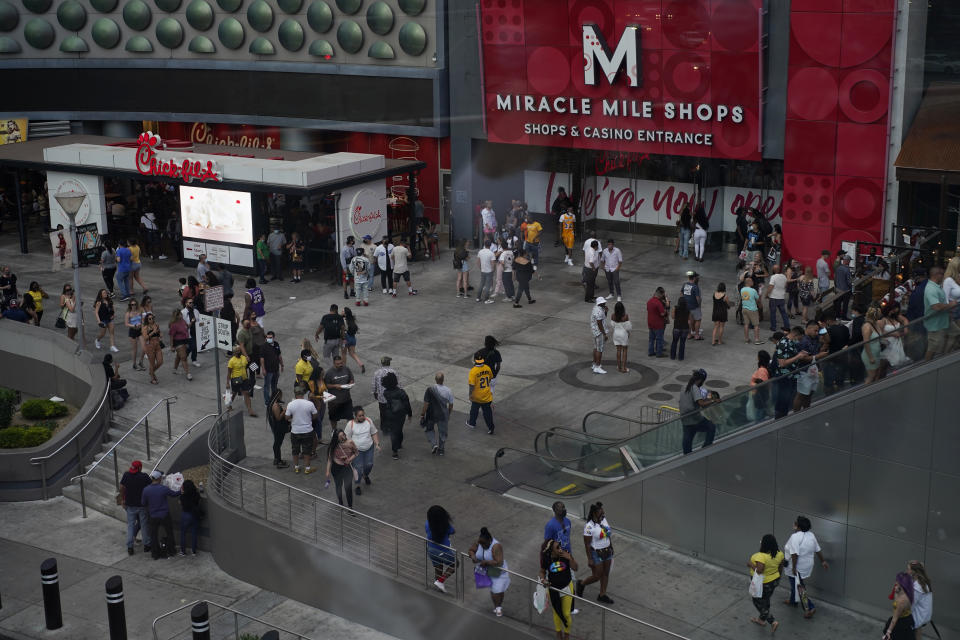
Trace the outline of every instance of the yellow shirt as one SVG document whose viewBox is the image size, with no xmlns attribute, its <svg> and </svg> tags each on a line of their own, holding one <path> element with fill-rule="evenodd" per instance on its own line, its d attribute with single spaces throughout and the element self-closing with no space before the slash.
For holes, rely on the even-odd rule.
<svg viewBox="0 0 960 640">
<path fill-rule="evenodd" d="M 31 291 L 26 292 L 34 299 L 35 305 L 35 309 L 38 313 L 43 311 L 42 297 L 42 293 L 39 291 Z"/>
<path fill-rule="evenodd" d="M 784 555 L 782 551 L 778 551 L 777 555 L 772 557 L 770 554 L 759 552 L 753 554 L 750 558 L 751 563 L 761 562 L 764 564 L 763 581 L 765 584 L 777 579 L 780 577 L 780 567 L 784 559 Z M 751 574 L 754 572 L 751 570 Z"/>
<path fill-rule="evenodd" d="M 295 366 L 295 373 L 304 383 L 308 383 L 313 370 L 312 364 L 299 358 Z"/>
<path fill-rule="evenodd" d="M 542 231 L 542 227 L 539 222 L 535 222 L 527 224 L 526 229 L 525 238 L 527 242 L 531 243 L 535 243 L 539 241 L 539 238 Z"/>
<path fill-rule="evenodd" d="M 132 245 L 132 244 L 128 247 L 131 252 L 131 263 L 141 263 L 140 256 L 140 247 L 137 245 Z"/>
<path fill-rule="evenodd" d="M 492 392 L 490 388 L 490 384 L 492 377 L 492 372 L 489 366 L 485 365 L 475 365 L 469 372 L 468 383 L 472 386 L 471 401 L 481 403 L 488 403 L 492 402 Z"/>
<path fill-rule="evenodd" d="M 228 362 L 228 368 L 230 372 L 230 379 L 238 378 L 247 379 L 247 370 L 248 360 L 246 356 L 240 355 L 240 356 L 232 356 Z"/>
<path fill-rule="evenodd" d="M 564 232 L 572 232 L 574 227 L 575 217 L 568 213 L 566 213 L 559 217 Z"/>
</svg>

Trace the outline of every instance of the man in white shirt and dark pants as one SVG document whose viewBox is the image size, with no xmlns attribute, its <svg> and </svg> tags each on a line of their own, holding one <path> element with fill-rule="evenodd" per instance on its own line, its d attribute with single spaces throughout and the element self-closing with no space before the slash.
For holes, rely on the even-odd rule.
<svg viewBox="0 0 960 640">
<path fill-rule="evenodd" d="M 481 279 L 476 302 L 492 303 L 496 301 L 492 297 L 494 289 L 494 264 L 496 260 L 495 254 L 491 249 L 491 241 L 488 239 L 484 241 L 484 248 L 478 252 L 477 257 L 481 274 Z"/>
<path fill-rule="evenodd" d="M 790 327 L 789 319 L 786 309 L 786 298 L 787 278 L 781 271 L 780 265 L 775 264 L 772 268 L 772 272 L 766 288 L 766 294 L 769 302 L 770 320 L 770 328 L 771 332 L 777 332 L 777 314 L 780 314 L 782 321 L 782 330 L 787 331 Z"/>
<path fill-rule="evenodd" d="M 304 399 L 304 389 L 298 386 L 295 389 L 295 399 L 286 405 L 285 415 L 291 420 L 291 435 L 292 453 L 294 464 L 294 472 L 299 474 L 301 467 L 299 462 L 303 462 L 305 474 L 313 473 L 314 469 L 310 465 L 311 459 L 315 452 L 315 438 L 312 419 L 318 412 L 313 402 Z"/>
<path fill-rule="evenodd" d="M 829 569 L 829 565 L 822 555 L 820 546 L 815 535 L 812 533 L 810 520 L 802 515 L 797 517 L 794 526 L 794 532 L 787 541 L 784 548 L 786 559 L 788 565 L 786 574 L 789 578 L 791 587 L 789 600 L 784 600 L 784 604 L 796 606 L 798 599 L 798 582 L 802 584 L 811 576 L 815 554 L 825 570 Z M 813 601 L 807 597 L 806 608 L 803 616 L 807 618 L 814 616 L 816 610 Z"/>
<path fill-rule="evenodd" d="M 600 259 L 603 264 L 609 291 L 609 297 L 613 297 L 615 291 L 617 298 L 617 302 L 622 301 L 622 296 L 619 272 L 623 261 L 622 253 L 619 248 L 614 246 L 614 239 L 609 239 L 607 245 L 601 254 Z"/>
<path fill-rule="evenodd" d="M 582 269 L 582 279 L 585 289 L 585 301 L 592 304 L 595 300 L 596 278 L 600 260 L 599 250 L 600 248 L 599 242 L 594 238 L 590 238 L 585 243 L 583 247 L 584 257 L 584 265 Z"/>
</svg>

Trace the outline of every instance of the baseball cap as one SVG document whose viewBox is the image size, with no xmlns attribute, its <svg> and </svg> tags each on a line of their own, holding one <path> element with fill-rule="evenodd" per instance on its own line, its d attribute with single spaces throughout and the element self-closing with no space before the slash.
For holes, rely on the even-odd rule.
<svg viewBox="0 0 960 640">
<path fill-rule="evenodd" d="M 380 361 L 382 366 L 388 366 L 391 364 L 392 360 L 390 356 L 383 356 Z"/>
<path fill-rule="evenodd" d="M 131 464 L 129 471 L 132 473 L 137 473 L 141 471 L 142 467 L 142 462 L 138 460 L 134 460 Z"/>
<path fill-rule="evenodd" d="M 688 277 L 692 277 L 700 275 L 695 271 L 693 270 L 688 270 L 685 275 Z"/>
<path fill-rule="evenodd" d="M 19 301 L 15 299 L 11 299 L 8 303 L 8 306 L 12 308 L 14 307 L 18 307 L 19 305 Z"/>
<path fill-rule="evenodd" d="M 372 236 L 368 234 L 362 237 L 363 240 L 372 240 Z"/>
<path fill-rule="evenodd" d="M 162 473 L 158 470 L 155 470 L 151 472 L 150 477 L 152 479 L 158 479 L 162 477 Z"/>
<path fill-rule="evenodd" d="M 600 296 L 598 298 L 597 296 L 596 301 L 595 301 L 597 305 L 602 305 L 606 303 L 606 299 L 604 297 Z"/>
</svg>

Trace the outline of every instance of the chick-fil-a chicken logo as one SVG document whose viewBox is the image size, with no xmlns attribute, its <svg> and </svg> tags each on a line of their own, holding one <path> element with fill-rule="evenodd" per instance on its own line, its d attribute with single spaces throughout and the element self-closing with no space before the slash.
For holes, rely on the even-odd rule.
<svg viewBox="0 0 960 640">
<path fill-rule="evenodd" d="M 212 161 L 202 161 L 186 159 L 161 159 L 157 157 L 157 147 L 162 144 L 160 137 L 148 131 L 139 135 L 136 157 L 136 167 L 139 173 L 146 176 L 178 178 L 190 184 L 195 178 L 203 183 L 211 180 L 219 182 L 223 179 L 218 165 Z"/>
</svg>

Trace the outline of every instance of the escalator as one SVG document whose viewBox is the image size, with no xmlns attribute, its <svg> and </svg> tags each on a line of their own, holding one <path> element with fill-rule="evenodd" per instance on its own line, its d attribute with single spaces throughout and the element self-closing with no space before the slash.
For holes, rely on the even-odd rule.
<svg viewBox="0 0 960 640">
<path fill-rule="evenodd" d="M 638 417 L 618 416 L 601 412 L 590 412 L 584 417 L 580 431 L 557 427 L 538 433 L 531 451 L 504 446 L 496 452 L 493 471 L 472 480 L 474 485 L 547 504 L 559 497 L 569 498 L 609 491 L 614 483 L 639 476 L 647 477 L 681 464 L 683 425 L 706 418 L 717 426 L 715 446 L 730 440 L 747 441 L 756 432 L 768 432 L 774 418 L 774 399 L 787 378 L 778 378 L 728 397 L 718 403 L 683 416 L 669 407 L 645 407 Z M 878 344 L 872 339 L 816 361 L 815 367 L 805 368 L 800 374 L 816 378 L 811 407 L 828 399 L 834 402 L 855 396 L 863 386 L 862 382 L 843 387 L 838 393 L 827 393 L 823 378 L 837 375 L 856 380 L 863 371 L 861 355 L 866 345 L 874 353 L 883 353 Z M 902 339 L 908 352 L 923 353 L 922 345 L 914 343 L 925 339 L 922 332 L 908 330 L 924 321 L 920 318 L 909 325 Z M 914 369 L 936 363 L 912 362 L 887 375 L 900 376 Z M 703 436 L 697 436 L 692 460 L 710 455 L 711 450 L 698 450 Z M 938 358 L 950 357 L 960 346 L 953 344 L 952 349 Z"/>
</svg>

